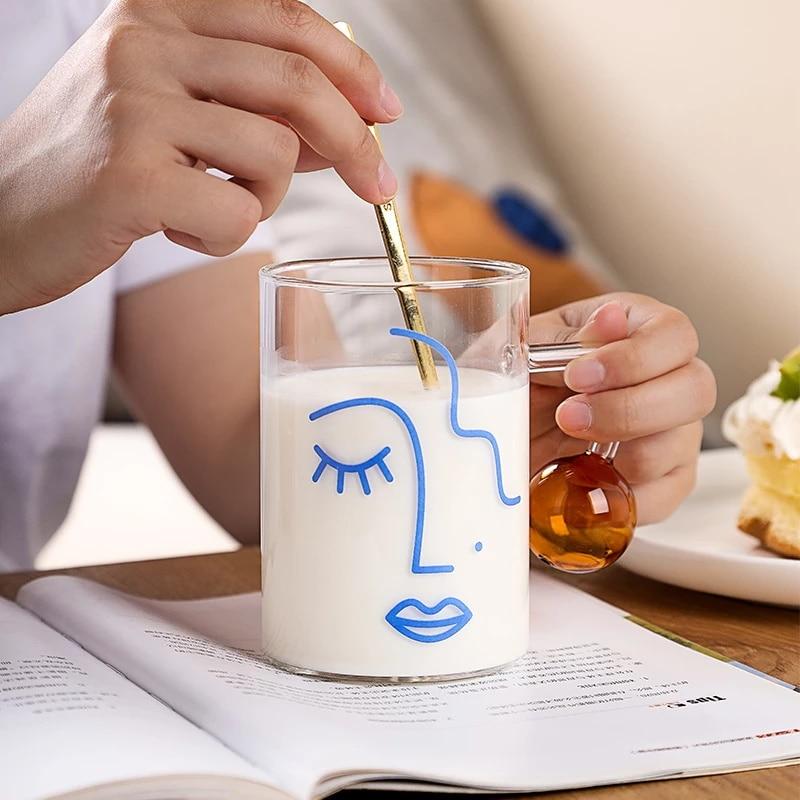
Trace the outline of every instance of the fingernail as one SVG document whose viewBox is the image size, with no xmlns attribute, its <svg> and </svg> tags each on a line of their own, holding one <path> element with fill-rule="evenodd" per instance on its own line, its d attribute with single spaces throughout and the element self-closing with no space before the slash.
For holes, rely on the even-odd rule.
<svg viewBox="0 0 800 800">
<path fill-rule="evenodd" d="M 612 306 L 617 306 L 622 308 L 622 304 L 615 300 L 611 300 L 604 303 L 600 306 L 591 314 L 587 320 L 586 325 L 588 325 L 596 320 L 599 316 L 601 312 L 608 308 Z"/>
<path fill-rule="evenodd" d="M 391 87 L 382 81 L 380 91 L 380 100 L 381 106 L 384 111 L 391 119 L 395 119 L 401 116 L 403 112 L 403 107 L 401 101 Z"/>
<path fill-rule="evenodd" d="M 592 421 L 592 414 L 591 407 L 586 403 L 580 400 L 572 399 L 568 399 L 559 406 L 556 411 L 556 419 L 559 426 L 565 431 L 570 431 L 579 432 L 587 430 L 590 426 Z"/>
<path fill-rule="evenodd" d="M 587 320 L 584 327 L 589 325 L 595 321 L 598 317 L 601 311 L 602 311 L 612 303 L 608 302 L 604 303 L 594 310 Z"/>
<path fill-rule="evenodd" d="M 584 326 L 585 327 L 589 325 L 594 322 L 597 318 L 600 312 L 605 306 L 605 304 L 594 310 L 588 318 Z"/>
<path fill-rule="evenodd" d="M 602 385 L 605 378 L 606 372 L 604 365 L 600 362 L 592 358 L 583 358 L 572 362 L 567 366 L 564 377 L 568 387 L 575 391 L 589 391 Z"/>
<path fill-rule="evenodd" d="M 384 159 L 382 159 L 378 168 L 378 186 L 381 192 L 384 201 L 392 199 L 397 194 L 398 184 L 396 176 Z"/>
</svg>

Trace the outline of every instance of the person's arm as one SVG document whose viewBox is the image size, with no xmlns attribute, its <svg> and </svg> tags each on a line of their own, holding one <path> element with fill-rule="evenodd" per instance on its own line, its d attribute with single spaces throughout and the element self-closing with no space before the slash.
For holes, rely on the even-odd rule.
<svg viewBox="0 0 800 800">
<path fill-rule="evenodd" d="M 136 416 L 149 427 L 176 472 L 193 495 L 224 528 L 244 544 L 259 541 L 259 268 L 272 260 L 267 252 L 251 252 L 201 266 L 121 294 L 117 299 L 113 360 L 115 376 L 124 396 Z M 337 348 L 335 331 L 326 307 L 318 302 L 319 298 L 303 293 L 283 308 L 282 349 L 287 357 L 303 361 L 315 356 L 308 348 Z M 304 342 L 294 341 L 295 315 L 303 316 Z"/>
<path fill-rule="evenodd" d="M 242 542 L 253 543 L 259 539 L 259 393 L 258 268 L 270 260 L 267 254 L 249 253 L 206 265 L 118 296 L 113 357 L 115 375 L 124 396 L 136 416 L 149 427 L 178 475 L 196 498 L 225 529 Z"/>
<path fill-rule="evenodd" d="M 137 239 L 163 231 L 173 242 L 209 255 L 230 255 L 247 240 L 259 221 L 271 215 L 284 196 L 293 172 L 333 166 L 356 194 L 377 204 L 395 193 L 397 183 L 363 121 L 390 122 L 402 109 L 371 58 L 300 0 L 115 0 L 0 128 L 0 315 L 45 303 L 69 293 L 115 263 Z M 204 172 L 209 164 L 236 177 L 227 182 Z"/>
</svg>

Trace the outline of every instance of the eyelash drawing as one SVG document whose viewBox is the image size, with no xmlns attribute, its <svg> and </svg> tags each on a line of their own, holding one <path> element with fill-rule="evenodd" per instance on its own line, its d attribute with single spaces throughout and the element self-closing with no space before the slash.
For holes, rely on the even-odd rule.
<svg viewBox="0 0 800 800">
<path fill-rule="evenodd" d="M 377 454 L 366 460 L 357 464 L 346 464 L 335 459 L 323 450 L 321 446 L 315 444 L 313 448 L 320 460 L 319 464 L 312 476 L 312 482 L 317 483 L 327 468 L 331 466 L 337 473 L 337 481 L 336 490 L 338 494 L 343 494 L 345 486 L 345 476 L 349 473 L 354 473 L 358 475 L 363 493 L 367 495 L 371 495 L 371 489 L 367 475 L 368 470 L 374 467 L 378 468 L 386 481 L 390 484 L 395 479 L 385 461 L 392 448 L 387 446 L 381 449 Z"/>
</svg>

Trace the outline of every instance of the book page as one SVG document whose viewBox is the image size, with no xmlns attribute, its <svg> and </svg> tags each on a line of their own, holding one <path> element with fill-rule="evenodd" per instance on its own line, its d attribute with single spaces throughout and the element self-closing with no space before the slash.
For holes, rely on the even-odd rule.
<svg viewBox="0 0 800 800">
<path fill-rule="evenodd" d="M 423 779 L 464 786 L 525 791 L 564 788 L 728 769 L 800 756 L 800 696 L 783 686 L 672 642 L 625 618 L 624 613 L 544 574 L 533 574 L 531 651 L 520 661 L 495 675 L 452 683 L 376 686 L 328 682 L 283 673 L 259 659 L 259 596 L 255 594 L 200 601 L 163 602 L 135 599 L 86 581 L 64 577 L 43 578 L 24 588 L 20 600 L 247 758 L 265 769 L 281 787 L 299 797 L 313 796 L 326 779 L 340 782 L 342 774 Z"/>
<path fill-rule="evenodd" d="M 17 800 L 48 797 L 100 784 L 184 774 L 230 775 L 254 780 L 264 777 L 228 749 L 106 665 L 20 607 L 0 597 L 0 796 Z"/>
</svg>

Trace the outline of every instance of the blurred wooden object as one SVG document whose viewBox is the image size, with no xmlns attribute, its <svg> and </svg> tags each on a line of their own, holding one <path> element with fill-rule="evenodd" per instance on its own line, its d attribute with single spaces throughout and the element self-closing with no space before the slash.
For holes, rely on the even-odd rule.
<svg viewBox="0 0 800 800">
<path fill-rule="evenodd" d="M 563 578 L 569 583 L 646 620 L 790 683 L 800 684 L 800 644 L 796 611 L 762 606 L 666 586 L 631 574 L 617 566 L 597 575 Z M 91 579 L 123 591 L 158 599 L 189 599 L 255 591 L 260 587 L 260 558 L 257 548 L 246 548 L 229 553 L 60 570 L 49 573 L 21 573 L 0 575 L 0 594 L 11 599 L 25 582 L 46 574 L 69 574 Z M 800 784 L 800 766 L 719 775 L 532 795 L 555 800 L 700 800 L 705 797 L 737 800 L 795 798 Z M 398 800 L 397 792 L 385 793 L 359 791 L 347 800 L 379 800 Z M 431 798 L 428 793 L 403 793 L 402 798 Z"/>
<path fill-rule="evenodd" d="M 595 279 L 568 258 L 552 254 L 530 244 L 510 230 L 498 217 L 484 199 L 452 180 L 418 172 L 413 177 L 411 188 L 411 206 L 418 235 L 425 244 L 425 253 L 435 256 L 449 256 L 506 261 L 521 264 L 531 270 L 531 287 L 530 300 L 531 314 L 545 311 L 569 302 L 602 293 L 604 289 Z"/>
</svg>

